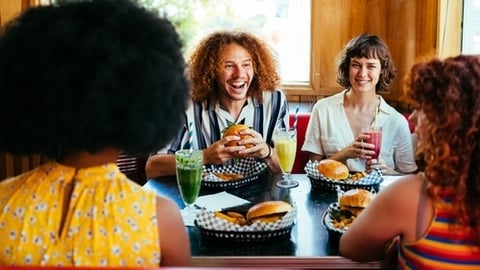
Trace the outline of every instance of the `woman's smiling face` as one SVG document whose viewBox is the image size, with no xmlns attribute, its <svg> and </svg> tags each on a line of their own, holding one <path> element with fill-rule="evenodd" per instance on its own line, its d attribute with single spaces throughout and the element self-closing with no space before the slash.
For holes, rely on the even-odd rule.
<svg viewBox="0 0 480 270">
<path fill-rule="evenodd" d="M 221 53 L 221 61 L 219 70 L 217 72 L 217 84 L 220 90 L 220 99 L 226 99 L 236 101 L 246 100 L 248 90 L 254 75 L 253 60 L 251 54 L 243 47 L 235 43 L 231 43 L 225 47 Z"/>
<path fill-rule="evenodd" d="M 353 89 L 360 92 L 372 91 L 375 92 L 375 87 L 379 80 L 381 72 L 381 64 L 379 59 L 375 58 L 370 58 L 360 57 L 362 58 L 355 57 L 350 58 L 349 73 L 349 77 L 350 83 Z"/>
</svg>

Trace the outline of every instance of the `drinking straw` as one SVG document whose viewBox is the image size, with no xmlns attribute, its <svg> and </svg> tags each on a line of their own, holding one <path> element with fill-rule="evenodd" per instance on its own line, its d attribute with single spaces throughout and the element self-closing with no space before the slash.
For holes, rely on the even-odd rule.
<svg viewBox="0 0 480 270">
<path fill-rule="evenodd" d="M 189 146 L 190 154 L 192 154 L 193 150 L 193 123 L 191 122 L 189 122 Z"/>
<path fill-rule="evenodd" d="M 298 104 L 295 110 L 294 121 L 293 125 L 293 129 L 294 133 L 292 134 L 290 139 L 294 139 L 296 130 L 297 129 L 298 117 L 299 111 L 299 107 Z"/>
<path fill-rule="evenodd" d="M 376 123 L 377 117 L 379 113 L 379 109 L 380 103 L 376 108 L 376 110 L 373 122 L 373 127 L 376 128 Z"/>
<path fill-rule="evenodd" d="M 295 112 L 294 118 L 293 129 L 296 130 L 298 121 L 299 107 L 300 106 L 297 106 Z"/>
</svg>

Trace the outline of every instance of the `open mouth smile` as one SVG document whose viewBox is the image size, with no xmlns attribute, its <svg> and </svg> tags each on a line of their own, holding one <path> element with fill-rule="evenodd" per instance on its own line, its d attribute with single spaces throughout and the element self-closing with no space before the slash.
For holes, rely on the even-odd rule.
<svg viewBox="0 0 480 270">
<path fill-rule="evenodd" d="M 238 84 L 238 83 L 236 84 L 232 84 L 234 83 L 228 84 L 233 88 L 239 90 L 244 89 L 246 85 L 246 82 L 245 82 Z"/>
</svg>

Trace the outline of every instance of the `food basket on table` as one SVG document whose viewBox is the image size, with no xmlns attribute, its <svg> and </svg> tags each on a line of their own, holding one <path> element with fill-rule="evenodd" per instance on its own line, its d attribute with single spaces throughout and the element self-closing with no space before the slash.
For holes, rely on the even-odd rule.
<svg viewBox="0 0 480 270">
<path fill-rule="evenodd" d="M 309 178 L 311 183 L 312 189 L 317 189 L 331 191 L 335 191 L 335 192 L 339 189 L 343 191 L 359 188 L 364 189 L 371 191 L 378 192 L 380 184 L 383 182 L 383 175 L 380 169 L 375 170 L 368 174 L 363 175 L 357 179 L 352 178 L 352 176 L 356 176 L 358 173 L 351 173 L 346 179 L 338 180 L 331 179 L 326 177 L 319 172 L 317 168 L 319 161 L 313 161 L 309 160 L 304 168 L 306 173 Z"/>
<path fill-rule="evenodd" d="M 323 225 L 329 233 L 329 236 L 335 238 L 339 238 L 351 225 L 355 220 L 370 203 L 376 195 L 372 192 L 362 189 L 352 189 L 344 192 L 339 192 L 339 196 L 338 201 L 329 205 L 322 218 Z"/>
<path fill-rule="evenodd" d="M 340 212 L 341 211 L 337 202 L 334 203 L 330 204 L 326 211 L 324 213 L 322 217 L 322 223 L 324 227 L 325 227 L 329 234 L 329 237 L 335 238 L 340 238 L 342 235 L 347 229 L 348 228 L 336 226 L 336 220 L 335 216 L 339 214 Z"/>
<path fill-rule="evenodd" d="M 266 172 L 267 166 L 264 162 L 259 161 L 254 158 L 243 158 L 233 165 L 221 166 L 205 166 L 203 172 L 202 187 L 210 189 L 223 190 L 233 189 L 258 182 L 261 175 Z"/>
<path fill-rule="evenodd" d="M 246 243 L 265 242 L 289 239 L 296 216 L 296 206 L 293 206 L 292 210 L 289 211 L 278 220 L 274 222 L 267 222 L 259 221 L 242 225 L 236 224 L 216 216 L 214 211 L 210 211 L 205 209 L 200 210 L 196 217 L 195 224 L 200 231 L 201 235 L 204 240 L 215 241 L 242 242 Z"/>
</svg>

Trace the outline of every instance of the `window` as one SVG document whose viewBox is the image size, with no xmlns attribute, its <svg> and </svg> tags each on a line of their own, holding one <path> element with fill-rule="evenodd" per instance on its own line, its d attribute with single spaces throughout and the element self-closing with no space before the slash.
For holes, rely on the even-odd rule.
<svg viewBox="0 0 480 270">
<path fill-rule="evenodd" d="M 282 82 L 291 84 L 300 83 L 310 83 L 310 9 L 310 0 L 209 0 L 140 0 L 146 7 L 158 10 L 160 14 L 170 19 L 175 25 L 185 44 L 185 51 L 186 57 L 195 44 L 206 35 L 216 30 L 232 30 L 237 29 L 250 31 L 262 37 L 271 45 L 279 60 Z"/>
<path fill-rule="evenodd" d="M 480 55 L 480 0 L 464 0 L 463 22 L 462 43 L 462 53 L 467 54 L 475 54 Z"/>
</svg>

